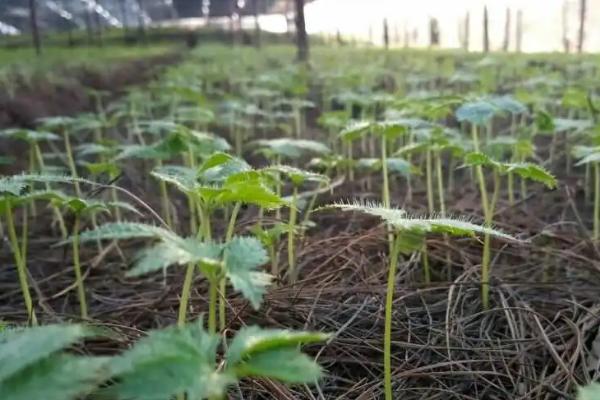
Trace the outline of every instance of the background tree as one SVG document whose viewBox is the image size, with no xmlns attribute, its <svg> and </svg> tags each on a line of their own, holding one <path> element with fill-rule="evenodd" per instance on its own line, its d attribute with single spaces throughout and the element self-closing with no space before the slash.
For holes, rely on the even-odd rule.
<svg viewBox="0 0 600 400">
<path fill-rule="evenodd" d="M 308 61 L 309 55 L 309 47 L 307 34 L 306 30 L 304 10 L 305 0 L 295 0 L 295 9 L 296 15 L 295 19 L 296 31 L 297 57 L 298 61 L 304 62 Z"/>
<path fill-rule="evenodd" d="M 483 50 L 485 53 L 489 52 L 489 26 L 488 13 L 487 6 L 484 6 L 483 17 Z"/>
<path fill-rule="evenodd" d="M 36 0 L 29 0 L 30 17 L 30 21 L 34 46 L 37 54 L 41 54 L 41 44 L 38 26 L 37 21 L 37 7 Z"/>
<path fill-rule="evenodd" d="M 503 46 L 503 51 L 507 52 L 509 50 L 510 40 L 510 33 L 511 17 L 511 13 L 510 8 L 507 7 L 506 10 L 505 24 L 505 28 Z"/>
<path fill-rule="evenodd" d="M 585 23 L 587 11 L 587 0 L 580 0 L 580 4 L 579 15 L 580 19 L 579 23 L 578 46 L 578 53 L 582 53 L 583 49 L 583 46 L 585 38 Z"/>
</svg>

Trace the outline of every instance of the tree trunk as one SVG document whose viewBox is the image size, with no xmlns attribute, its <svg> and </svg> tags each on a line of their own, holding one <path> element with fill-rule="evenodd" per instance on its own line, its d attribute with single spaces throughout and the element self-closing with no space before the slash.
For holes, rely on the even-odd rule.
<svg viewBox="0 0 600 400">
<path fill-rule="evenodd" d="M 488 13 L 487 6 L 484 6 L 483 21 L 483 51 L 486 53 L 490 52 L 489 51 L 489 28 Z"/>
<path fill-rule="evenodd" d="M 470 13 L 468 12 L 467 11 L 465 19 L 464 32 L 464 49 L 465 51 L 469 51 L 470 37 Z"/>
<path fill-rule="evenodd" d="M 510 40 L 510 35 L 511 17 L 511 13 L 510 8 L 506 8 L 505 27 L 505 32 L 503 44 L 503 51 L 506 52 L 509 50 Z"/>
<path fill-rule="evenodd" d="M 585 36 L 585 24 L 587 9 L 587 0 L 580 0 L 580 10 L 579 8 L 580 13 L 579 17 L 580 17 L 579 29 L 578 42 L 578 53 L 582 53 L 583 51 L 583 47 Z"/>
<path fill-rule="evenodd" d="M 303 62 L 308 61 L 309 55 L 309 47 L 307 34 L 306 29 L 304 10 L 304 0 L 295 0 L 295 5 L 296 19 L 295 17 L 296 33 L 297 57 L 298 61 Z"/>
<path fill-rule="evenodd" d="M 387 18 L 384 18 L 383 23 L 383 41 L 386 49 L 389 49 L 390 40 L 389 35 L 389 31 Z"/>
<path fill-rule="evenodd" d="M 38 55 L 41 54 L 41 43 L 38 26 L 37 21 L 37 7 L 36 0 L 29 0 L 30 16 L 30 22 L 34 47 Z"/>
<path fill-rule="evenodd" d="M 429 27 L 430 43 L 430 47 L 438 47 L 440 43 L 440 37 L 439 24 L 437 19 L 435 18 L 430 18 Z"/>
<path fill-rule="evenodd" d="M 522 48 L 523 28 L 523 15 L 522 10 L 518 10 L 517 12 L 516 21 L 516 44 L 515 42 L 516 50 L 517 52 L 521 52 Z"/>
<path fill-rule="evenodd" d="M 568 54 L 570 51 L 571 44 L 570 43 L 568 31 L 569 31 L 568 16 L 568 1 L 564 0 L 562 10 L 562 41 L 564 52 Z"/>
<path fill-rule="evenodd" d="M 254 43 L 257 48 L 261 48 L 261 31 L 259 19 L 260 5 L 260 0 L 254 0 L 254 12 L 255 34 L 255 43 Z"/>
<path fill-rule="evenodd" d="M 124 36 L 126 37 L 127 36 L 128 24 L 126 6 L 126 4 L 125 0 L 119 0 L 121 23 L 123 27 Z"/>
</svg>

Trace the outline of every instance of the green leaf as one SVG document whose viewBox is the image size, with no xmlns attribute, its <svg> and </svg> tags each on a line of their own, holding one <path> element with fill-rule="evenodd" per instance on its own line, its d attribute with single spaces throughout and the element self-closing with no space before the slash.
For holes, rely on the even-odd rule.
<svg viewBox="0 0 600 400">
<path fill-rule="evenodd" d="M 42 359 L 19 372 L 6 380 L 0 381 L 0 399 L 5 400 L 31 400 L 35 399 L 54 400 L 63 400 L 78 399 L 92 391 L 107 378 L 106 369 L 109 358 L 105 357 L 79 357 L 63 354 L 56 354 L 44 359 Z"/>
<path fill-rule="evenodd" d="M 357 211 L 379 217 L 400 232 L 411 231 L 426 233 L 444 233 L 456 236 L 472 236 L 476 234 L 487 234 L 508 240 L 516 240 L 513 237 L 495 229 L 475 224 L 465 220 L 457 219 L 430 217 L 432 218 L 409 217 L 405 210 L 384 207 L 378 204 L 368 204 L 352 203 L 348 204 L 340 203 L 336 203 L 324 208 L 332 207 L 341 209 L 345 211 Z"/>
<path fill-rule="evenodd" d="M 199 184 L 197 180 L 197 175 L 196 171 L 190 168 L 181 166 L 171 165 L 167 165 L 165 166 L 157 167 L 151 171 L 151 175 L 156 178 L 165 182 L 172 184 L 185 193 L 190 193 L 199 187 Z"/>
<path fill-rule="evenodd" d="M 93 336 L 96 332 L 82 325 L 48 325 L 31 328 L 7 330 L 0 332 L 0 383 L 21 370 L 39 361 L 85 337 Z"/>
<path fill-rule="evenodd" d="M 80 235 L 80 241 L 82 242 L 104 240 L 122 240 L 138 238 L 159 238 L 165 240 L 178 240 L 178 237 L 173 233 L 163 228 L 146 224 L 126 222 L 122 222 L 120 223 L 110 223 L 102 225 L 95 229 L 82 232 Z"/>
<path fill-rule="evenodd" d="M 475 125 L 484 125 L 494 117 L 499 110 L 498 108 L 489 102 L 484 100 L 477 100 L 479 101 L 466 102 L 457 109 L 455 114 L 458 121 L 461 122 L 465 121 Z"/>
<path fill-rule="evenodd" d="M 366 134 L 371 127 L 371 121 L 351 121 L 340 133 L 339 135 L 342 140 L 349 141 L 353 141 L 361 137 Z"/>
<path fill-rule="evenodd" d="M 300 139 L 278 138 L 279 139 L 261 140 L 250 143 L 259 147 L 268 149 L 270 153 L 284 157 L 295 159 L 300 157 L 308 153 L 311 153 L 321 155 L 329 154 L 331 151 L 328 146 L 316 141 Z"/>
<path fill-rule="evenodd" d="M 118 378 L 118 382 L 108 390 L 120 399 L 135 400 L 165 400 L 177 394 L 188 393 L 190 398 L 203 399 L 213 395 L 222 396 L 229 382 L 226 375 L 216 373 L 216 352 L 220 337 L 208 333 L 204 330 L 201 323 L 188 324 L 184 327 L 172 327 L 152 332 L 146 337 L 137 342 L 132 348 L 119 357 L 115 357 L 111 363 L 111 371 Z"/>
<path fill-rule="evenodd" d="M 286 165 L 271 165 L 263 170 L 268 171 L 279 173 L 284 175 L 288 177 L 292 182 L 296 186 L 301 186 L 305 181 L 310 181 L 322 183 L 328 183 L 329 179 L 327 176 L 294 167 Z"/>
<path fill-rule="evenodd" d="M 516 115 L 517 114 L 523 114 L 527 112 L 527 107 L 516 99 L 509 95 L 502 96 L 496 96 L 489 99 L 490 103 L 491 103 L 499 109 L 510 114 Z"/>
<path fill-rule="evenodd" d="M 270 351 L 288 348 L 296 348 L 301 345 L 323 342 L 329 339 L 330 335 L 317 332 L 297 331 L 274 329 L 264 329 L 254 326 L 241 328 L 230 344 L 225 356 L 229 368 L 235 365 L 259 354 Z"/>
<path fill-rule="evenodd" d="M 557 184 L 556 178 L 552 174 L 542 167 L 534 164 L 528 163 L 511 163 L 505 164 L 507 168 L 506 169 L 506 173 L 514 173 L 524 179 L 527 179 L 542 183 L 546 186 L 551 189 L 555 188 Z"/>
<path fill-rule="evenodd" d="M 544 110 L 537 110 L 535 113 L 535 123 L 539 131 L 544 132 L 554 132 L 555 128 L 555 124 L 553 118 L 549 113 Z"/>
<path fill-rule="evenodd" d="M 583 387 L 579 387 L 578 390 L 577 400 L 600 400 L 600 383 L 592 383 Z"/>
<path fill-rule="evenodd" d="M 236 372 L 239 377 L 251 377 L 276 379 L 286 383 L 294 384 L 299 383 L 312 383 L 318 380 L 322 375 L 322 369 L 315 361 L 296 349 L 289 348 L 267 351 L 255 355 L 246 361 L 242 363 L 236 368 Z"/>
<path fill-rule="evenodd" d="M 229 280 L 235 289 L 243 294 L 244 297 L 250 301 L 254 309 L 259 309 L 263 296 L 272 279 L 271 275 L 258 271 L 258 268 L 268 262 L 269 258 L 266 251 L 260 241 L 253 237 L 235 237 L 225 245 L 224 253 L 225 267 L 225 272 Z"/>
<path fill-rule="evenodd" d="M 195 238 L 189 238 L 185 239 L 179 238 L 176 240 L 170 240 L 162 242 L 150 248 L 140 251 L 137 256 L 133 267 L 127 274 L 128 277 L 137 276 L 163 269 L 173 265 L 183 265 L 191 263 L 197 263 L 206 260 L 218 261 L 219 263 L 222 249 L 221 245 L 210 242 L 202 242 Z"/>
<path fill-rule="evenodd" d="M 55 141 L 61 138 L 57 135 L 50 132 L 16 128 L 11 129 L 7 129 L 0 131 L 0 138 L 5 137 L 22 140 L 30 143 L 42 141 L 42 140 Z"/>
</svg>

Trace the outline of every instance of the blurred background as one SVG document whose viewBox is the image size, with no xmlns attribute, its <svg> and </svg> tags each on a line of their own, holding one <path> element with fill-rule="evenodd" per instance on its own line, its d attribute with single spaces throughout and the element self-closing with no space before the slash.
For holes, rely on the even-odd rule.
<svg viewBox="0 0 600 400">
<path fill-rule="evenodd" d="M 258 27 L 263 32 L 282 36 L 293 33 L 296 3 L 303 3 L 307 34 L 326 40 L 380 46 L 384 44 L 384 30 L 387 25 L 389 46 L 418 48 L 433 46 L 444 48 L 466 48 L 477 51 L 484 50 L 484 14 L 487 9 L 489 50 L 499 50 L 533 52 L 578 51 L 581 43 L 581 52 L 595 52 L 600 50 L 600 0 L 422 0 L 415 2 L 395 0 L 0 0 L 0 32 L 2 43 L 7 46 L 23 45 L 34 28 L 31 9 L 41 38 L 47 41 L 65 41 L 73 45 L 120 38 L 134 42 L 150 31 L 158 32 L 166 38 L 200 30 L 217 33 L 254 31 Z M 583 37 L 580 41 L 582 20 L 584 25 Z"/>
</svg>

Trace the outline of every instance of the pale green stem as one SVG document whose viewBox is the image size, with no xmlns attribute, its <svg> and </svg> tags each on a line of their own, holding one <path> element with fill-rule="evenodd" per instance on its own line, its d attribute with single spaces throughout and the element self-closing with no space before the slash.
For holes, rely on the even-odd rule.
<svg viewBox="0 0 600 400">
<path fill-rule="evenodd" d="M 27 267 L 25 262 L 21 255 L 21 251 L 14 223 L 14 219 L 10 202 L 7 198 L 5 201 L 5 211 L 7 222 L 7 228 L 9 236 L 10 245 L 14 256 L 17 268 L 19 281 L 25 304 L 28 315 L 33 325 L 37 325 L 37 321 L 29 288 L 27 274 Z"/>
<path fill-rule="evenodd" d="M 594 163 L 594 223 L 593 238 L 596 242 L 600 237 L 600 163 Z"/>
<path fill-rule="evenodd" d="M 297 214 L 297 205 L 298 189 L 296 185 L 294 185 L 291 203 L 290 206 L 290 211 L 288 229 L 288 241 L 287 245 L 288 257 L 288 271 L 291 283 L 295 282 L 297 273 L 296 268 L 295 258 L 294 251 L 294 233 L 296 224 Z"/>
<path fill-rule="evenodd" d="M 187 265 L 179 306 L 178 314 L 177 325 L 181 327 L 181 326 L 185 325 L 186 321 L 187 309 L 191 292 L 191 288 L 194 278 L 195 264 L 191 263 Z"/>
<path fill-rule="evenodd" d="M 166 223 L 169 228 L 173 227 L 172 223 L 168 193 L 167 189 L 166 182 L 162 180 L 159 180 L 159 188 L 160 192 L 162 209 L 164 218 Z M 162 166 L 162 160 L 159 159 L 157 162 L 157 166 L 160 167 Z"/>
<path fill-rule="evenodd" d="M 442 169 L 442 163 L 441 156 L 440 152 L 437 152 L 435 157 L 436 175 L 437 180 L 438 192 L 440 211 L 440 216 L 445 217 L 446 210 L 445 205 L 445 200 L 443 180 Z"/>
<path fill-rule="evenodd" d="M 208 327 L 209 333 L 213 334 L 216 333 L 216 313 L 218 293 L 218 284 L 217 280 L 213 278 L 209 278 L 209 302 L 208 323 Z"/>
<path fill-rule="evenodd" d="M 27 265 L 28 251 L 28 214 L 27 207 L 22 207 L 22 215 L 21 238 L 21 257 L 25 265 Z"/>
<path fill-rule="evenodd" d="M 29 170 L 32 175 L 36 172 L 35 163 L 35 156 L 34 152 L 33 143 L 29 148 L 28 152 L 29 162 Z M 31 200 L 31 209 L 32 215 L 35 219 L 37 215 L 37 211 L 36 204 L 35 200 Z"/>
<path fill-rule="evenodd" d="M 78 178 L 75 161 L 73 156 L 71 144 L 69 134 L 65 128 L 63 131 L 63 136 L 65 148 L 68 164 L 71 174 L 74 179 Z M 74 181 L 74 185 L 76 192 L 77 197 L 81 198 L 82 196 L 81 189 L 78 181 Z"/>
<path fill-rule="evenodd" d="M 424 242 L 421 253 L 422 253 L 423 268 L 424 282 L 426 284 L 430 284 L 431 282 L 431 273 L 428 254 L 426 239 Z"/>
<path fill-rule="evenodd" d="M 62 239 L 66 239 L 68 236 L 68 232 L 62 214 L 57 206 L 53 205 L 52 204 L 52 208 L 56 219 L 59 225 L 59 228 L 61 233 Z M 38 144 L 34 142 L 34 147 L 38 164 L 41 170 L 45 170 L 45 165 L 42 153 L 40 148 Z M 51 188 L 49 183 L 45 183 L 46 190 L 50 190 Z"/>
<path fill-rule="evenodd" d="M 219 302 L 219 327 L 220 331 L 224 331 L 226 324 L 226 277 L 221 277 L 219 281 L 219 287 L 220 295 L 218 300 Z M 226 234 L 225 241 L 226 243 L 232 240 L 234 234 L 237 217 L 241 207 L 241 202 L 237 202 L 235 205 L 230 218 Z"/>
<path fill-rule="evenodd" d="M 76 279 L 76 283 L 78 295 L 80 306 L 80 314 L 82 319 L 88 319 L 88 311 L 83 278 L 80 261 L 79 242 L 80 216 L 76 213 L 72 234 L 72 242 L 73 260 L 74 268 Z"/>
<path fill-rule="evenodd" d="M 428 211 L 431 216 L 434 211 L 434 198 L 432 178 L 432 162 L 431 151 L 427 149 L 426 154 L 426 177 L 427 191 Z"/>
<path fill-rule="evenodd" d="M 387 284 L 385 310 L 384 333 L 384 384 L 385 400 L 393 400 L 391 376 L 391 342 L 394 290 L 401 238 L 400 240 L 399 234 L 394 241 L 392 248 L 388 273 Z"/>
</svg>

